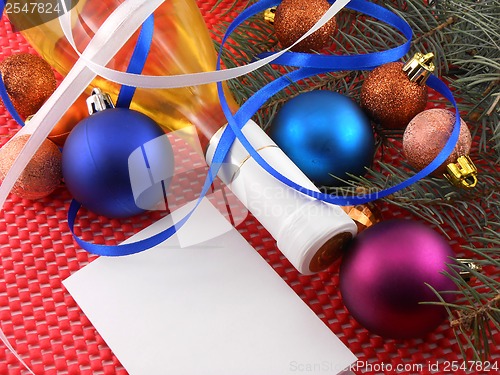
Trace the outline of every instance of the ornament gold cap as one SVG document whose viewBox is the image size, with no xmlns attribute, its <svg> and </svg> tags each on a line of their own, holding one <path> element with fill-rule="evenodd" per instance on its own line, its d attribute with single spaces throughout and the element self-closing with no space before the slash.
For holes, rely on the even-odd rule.
<svg viewBox="0 0 500 375">
<path fill-rule="evenodd" d="M 277 5 L 273 7 L 269 8 L 264 11 L 264 15 L 263 16 L 264 20 L 270 24 L 274 24 L 276 9 L 277 9 Z"/>
<path fill-rule="evenodd" d="M 113 101 L 108 93 L 104 93 L 98 88 L 94 88 L 92 91 L 92 95 L 86 100 L 89 113 L 91 115 L 98 112 L 115 107 Z"/>
<path fill-rule="evenodd" d="M 460 156 L 455 163 L 451 163 L 447 165 L 446 172 L 444 175 L 452 184 L 458 187 L 468 188 L 472 188 L 476 186 L 477 182 L 477 175 L 478 171 L 476 167 L 469 156 Z"/>
<path fill-rule="evenodd" d="M 429 76 L 433 73 L 435 69 L 435 65 L 433 64 L 434 54 L 432 53 L 422 54 L 424 53 L 417 52 L 412 59 L 411 59 L 404 65 L 402 70 L 408 75 L 409 80 L 423 86 L 426 82 Z"/>
<path fill-rule="evenodd" d="M 467 282 L 469 282 L 474 276 L 474 272 L 478 273 L 482 272 L 482 266 L 473 260 L 472 259 L 464 258 L 459 258 L 458 257 L 457 262 L 465 266 L 467 268 L 460 271 L 459 270 L 459 275 Z"/>
</svg>

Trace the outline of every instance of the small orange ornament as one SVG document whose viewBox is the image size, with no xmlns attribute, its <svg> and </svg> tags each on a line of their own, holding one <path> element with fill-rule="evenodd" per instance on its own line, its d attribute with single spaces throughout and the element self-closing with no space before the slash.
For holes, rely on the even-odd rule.
<svg viewBox="0 0 500 375">
<path fill-rule="evenodd" d="M 274 25 L 276 36 L 284 48 L 288 47 L 291 45 L 311 28 L 323 15 L 330 7 L 330 4 L 325 0 L 283 0 L 277 8 L 274 17 Z M 318 30 L 308 37 L 292 48 L 293 51 L 300 52 L 309 52 L 312 50 L 318 51 L 329 45 L 331 36 L 337 29 L 337 25 L 335 17 L 334 17 Z"/>
<path fill-rule="evenodd" d="M 365 80 L 361 89 L 360 103 L 371 119 L 385 129 L 404 129 L 413 117 L 425 109 L 428 98 L 427 88 L 425 84 L 428 76 L 433 72 L 435 68 L 431 61 L 434 55 L 430 54 L 425 55 L 418 53 L 406 64 L 398 62 L 384 64 L 374 69 Z"/>
<path fill-rule="evenodd" d="M 57 145 L 46 139 L 20 176 L 12 189 L 12 193 L 20 197 L 27 199 L 37 199 L 42 198 L 52 193 L 59 185 L 62 179 L 62 156 Z M 30 137 L 30 135 L 21 135 L 14 138 L 0 149 L 0 180 L 3 180 L 17 157 Z"/>
<path fill-rule="evenodd" d="M 9 56 L 0 63 L 0 71 L 8 94 L 16 110 L 21 117 L 25 118 L 36 113 L 43 104 L 52 94 L 56 88 L 56 79 L 53 71 L 49 64 L 44 60 L 36 55 L 24 53 Z"/>
</svg>

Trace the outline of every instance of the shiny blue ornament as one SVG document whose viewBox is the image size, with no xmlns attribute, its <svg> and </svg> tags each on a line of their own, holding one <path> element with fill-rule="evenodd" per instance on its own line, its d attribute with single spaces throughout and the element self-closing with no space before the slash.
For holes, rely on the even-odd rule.
<svg viewBox="0 0 500 375">
<path fill-rule="evenodd" d="M 129 157 L 142 151 L 144 156 L 144 164 L 140 166 L 143 170 L 135 171 L 137 175 L 145 176 L 140 182 L 148 186 L 154 184 L 147 178 L 156 174 L 164 176 L 172 176 L 174 163 L 172 146 L 167 142 L 148 142 L 161 137 L 166 137 L 162 129 L 149 117 L 136 111 L 124 108 L 109 108 L 93 114 L 80 122 L 71 132 L 64 146 L 62 162 L 64 180 L 68 189 L 74 198 L 91 211 L 110 218 L 118 218 L 129 217 L 145 211 L 143 203 L 139 207 L 134 197 L 129 169 Z M 155 171 L 150 173 L 149 169 L 151 165 L 160 166 L 161 171 Z"/>
<path fill-rule="evenodd" d="M 328 91 L 313 91 L 301 94 L 287 102 L 277 114 L 273 121 L 270 131 L 270 136 L 292 161 L 318 186 L 338 186 L 342 183 L 331 175 L 344 179 L 348 179 L 348 173 L 358 176 L 365 175 L 365 168 L 372 165 L 375 149 L 374 134 L 369 120 L 357 104 L 349 98 L 340 94 Z"/>
</svg>

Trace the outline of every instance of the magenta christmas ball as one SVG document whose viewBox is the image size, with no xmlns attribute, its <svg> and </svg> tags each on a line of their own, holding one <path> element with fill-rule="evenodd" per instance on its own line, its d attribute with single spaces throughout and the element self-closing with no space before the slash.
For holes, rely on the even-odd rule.
<svg viewBox="0 0 500 375">
<path fill-rule="evenodd" d="M 376 225 L 366 230 L 355 239 L 344 255 L 340 270 L 340 289 L 344 304 L 355 319 L 369 331 L 387 338 L 404 339 L 421 337 L 437 328 L 448 315 L 444 307 L 421 303 L 439 300 L 428 284 L 438 291 L 455 291 L 457 286 L 442 272 L 447 271 L 447 264 L 452 264 L 453 252 L 447 242 L 433 230 L 419 222 L 407 220 L 390 220 Z M 453 302 L 455 294 L 444 294 L 446 302 Z"/>
</svg>

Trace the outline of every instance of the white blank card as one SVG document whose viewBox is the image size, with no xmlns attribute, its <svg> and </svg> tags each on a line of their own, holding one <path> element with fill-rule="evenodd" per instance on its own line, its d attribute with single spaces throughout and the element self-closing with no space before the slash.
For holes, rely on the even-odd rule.
<svg viewBox="0 0 500 375">
<path fill-rule="evenodd" d="M 185 248 L 179 248 L 179 238 L 172 238 L 157 247 L 136 255 L 117 258 L 101 257 L 68 278 L 64 284 L 95 327 L 131 375 L 232 375 L 337 374 L 357 360 L 343 344 L 208 201 L 204 200 L 185 226 L 179 230 L 178 236 L 185 236 L 199 243 Z M 134 241 L 154 234 L 170 225 L 172 219 L 168 217 L 147 228 L 128 241 Z M 190 204 L 173 213 L 176 221 L 190 209 Z M 214 239 L 214 233 L 222 234 Z"/>
</svg>

